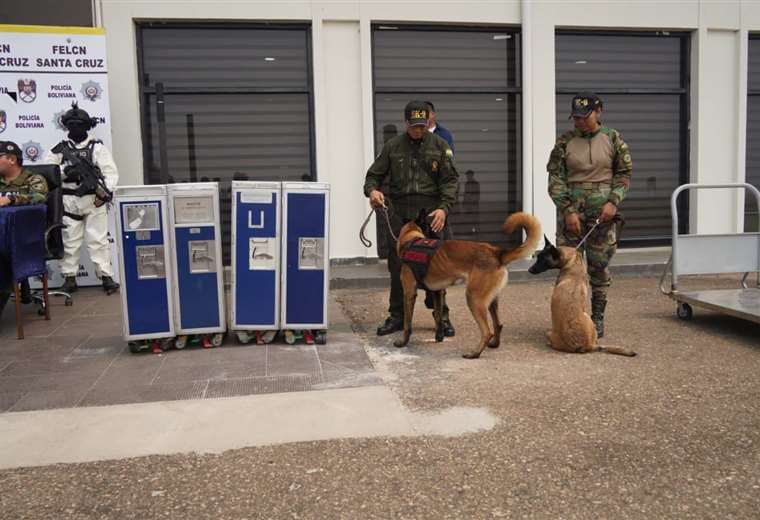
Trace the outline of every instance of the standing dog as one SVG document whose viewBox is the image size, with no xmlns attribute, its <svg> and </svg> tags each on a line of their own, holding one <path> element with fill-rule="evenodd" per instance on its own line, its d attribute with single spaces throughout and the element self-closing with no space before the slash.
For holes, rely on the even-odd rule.
<svg viewBox="0 0 760 520">
<path fill-rule="evenodd" d="M 443 341 L 443 330 L 440 317 L 442 305 L 440 291 L 462 279 L 466 280 L 466 296 L 468 306 L 479 327 L 481 334 L 480 342 L 474 351 L 463 354 L 463 357 L 470 359 L 479 357 L 487 345 L 492 348 L 499 348 L 502 327 L 498 315 L 498 296 L 508 279 L 506 267 L 509 263 L 521 257 L 530 255 L 536 248 L 541 236 L 541 225 L 534 216 L 521 212 L 508 216 L 501 229 L 508 235 L 519 228 L 526 229 L 527 239 L 517 248 L 507 250 L 481 242 L 453 240 L 442 241 L 430 260 L 421 283 L 430 290 L 437 291 L 435 299 L 436 341 Z M 412 269 L 405 263 L 400 271 L 404 294 L 404 336 L 393 343 L 397 348 L 407 346 L 412 330 L 412 320 L 418 285 Z M 403 259 L 406 248 L 419 239 L 425 240 L 423 214 L 417 220 L 406 223 L 400 231 L 397 245 L 399 257 Z M 489 330 L 488 317 L 489 311 L 493 322 L 494 331 Z"/>
<path fill-rule="evenodd" d="M 560 269 L 551 298 L 552 330 L 546 333 L 551 347 L 559 351 L 574 353 L 584 353 L 600 351 L 627 356 L 636 356 L 635 352 L 617 347 L 604 347 L 599 345 L 596 329 L 587 311 L 589 299 L 589 286 L 587 270 L 582 254 L 574 248 L 562 246 L 558 248 L 554 246 L 544 236 L 546 244 L 544 248 L 539 254 L 534 265 L 529 268 L 530 273 L 537 274 L 553 269 Z"/>
</svg>

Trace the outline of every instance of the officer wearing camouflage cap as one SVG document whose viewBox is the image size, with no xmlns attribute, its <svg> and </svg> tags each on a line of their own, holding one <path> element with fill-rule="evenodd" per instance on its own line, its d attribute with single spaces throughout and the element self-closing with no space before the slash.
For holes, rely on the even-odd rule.
<svg viewBox="0 0 760 520">
<path fill-rule="evenodd" d="M 563 134 L 558 138 L 550 156 L 547 168 L 549 174 L 548 191 L 558 210 L 557 245 L 576 246 L 598 218 L 601 222 L 591 233 L 584 243 L 592 292 L 592 318 L 600 338 L 604 335 L 604 316 L 611 279 L 608 267 L 617 245 L 616 229 L 612 222 L 629 189 L 632 171 L 631 155 L 628 147 L 617 130 L 604 126 L 600 121 L 603 104 L 599 96 L 591 92 L 580 92 L 571 101 L 571 116 L 575 129 Z"/>
<path fill-rule="evenodd" d="M 447 222 L 447 217 L 456 200 L 458 177 L 451 148 L 444 139 L 426 130 L 430 116 L 430 107 L 423 101 L 412 101 L 406 105 L 404 112 L 406 132 L 387 141 L 366 174 L 364 192 L 373 207 L 381 207 L 387 202 L 380 188 L 386 176 L 390 182 L 389 206 L 393 231 L 397 236 L 403 224 L 416 218 L 423 208 L 432 217 L 431 230 L 442 235 Z M 403 290 L 400 278 L 401 264 L 394 244 L 389 250 L 388 267 L 391 278 L 391 290 L 389 300 L 389 316 L 377 330 L 378 335 L 390 334 L 403 328 Z M 449 319 L 449 311 L 444 301 L 442 316 L 445 336 L 455 336 L 455 331 Z"/>
<path fill-rule="evenodd" d="M 10 141 L 0 141 L 0 208 L 7 206 L 16 206 L 32 204 L 44 204 L 47 198 L 48 188 L 46 181 L 42 176 L 34 174 L 23 168 L 23 155 L 17 144 Z M 12 286 L 0 287 L 0 316 L 10 297 Z M 22 294 L 28 292 L 28 284 L 23 284 L 22 289 Z M 0 258 L 0 269 L 4 269 L 4 259 Z"/>
</svg>

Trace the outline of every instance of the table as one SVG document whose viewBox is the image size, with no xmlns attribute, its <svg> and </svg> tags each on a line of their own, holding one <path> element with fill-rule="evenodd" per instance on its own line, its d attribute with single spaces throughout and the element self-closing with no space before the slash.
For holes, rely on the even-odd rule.
<svg viewBox="0 0 760 520">
<path fill-rule="evenodd" d="M 13 206 L 0 207 L 0 290 L 12 287 L 13 282 L 18 282 L 32 276 L 38 276 L 46 273 L 46 260 L 45 231 L 47 226 L 46 219 L 46 206 L 42 204 L 35 205 Z"/>
</svg>

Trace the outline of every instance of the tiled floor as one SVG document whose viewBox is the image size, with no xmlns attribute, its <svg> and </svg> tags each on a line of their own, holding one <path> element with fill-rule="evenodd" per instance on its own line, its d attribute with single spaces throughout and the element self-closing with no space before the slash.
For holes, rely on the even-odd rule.
<svg viewBox="0 0 760 520">
<path fill-rule="evenodd" d="M 24 308 L 26 340 L 17 340 L 12 301 L 0 318 L 0 412 L 188 399 L 195 399 L 380 384 L 362 346 L 358 342 L 335 304 L 331 305 L 331 325 L 327 345 L 288 345 L 280 341 L 267 345 L 237 345 L 233 337 L 228 337 L 222 347 L 208 350 L 194 347 L 157 354 L 131 354 L 121 336 L 120 298 L 116 295 L 107 296 L 95 287 L 76 292 L 74 306 L 64 307 L 62 299 L 54 299 L 51 308 L 51 322 L 39 317 L 32 305 Z"/>
</svg>

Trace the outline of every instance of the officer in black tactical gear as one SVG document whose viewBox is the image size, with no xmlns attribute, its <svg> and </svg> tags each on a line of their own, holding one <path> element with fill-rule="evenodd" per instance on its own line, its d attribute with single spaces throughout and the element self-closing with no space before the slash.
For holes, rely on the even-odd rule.
<svg viewBox="0 0 760 520">
<path fill-rule="evenodd" d="M 107 206 L 112 192 L 118 181 L 118 172 L 111 154 L 101 141 L 88 136 L 88 131 L 97 124 L 97 120 L 91 117 L 73 101 L 71 109 L 64 113 L 61 119 L 63 125 L 68 131 L 68 139 L 61 141 L 47 153 L 44 163 L 63 165 L 63 190 L 64 216 L 63 223 L 64 257 L 61 263 L 61 271 L 65 279 L 63 289 L 67 292 L 73 292 L 77 290 L 76 277 L 79 266 L 81 245 L 85 238 L 90 257 L 96 269 L 96 274 L 102 281 L 103 289 L 110 295 L 120 287 L 113 279 L 113 271 L 108 233 Z"/>
</svg>

